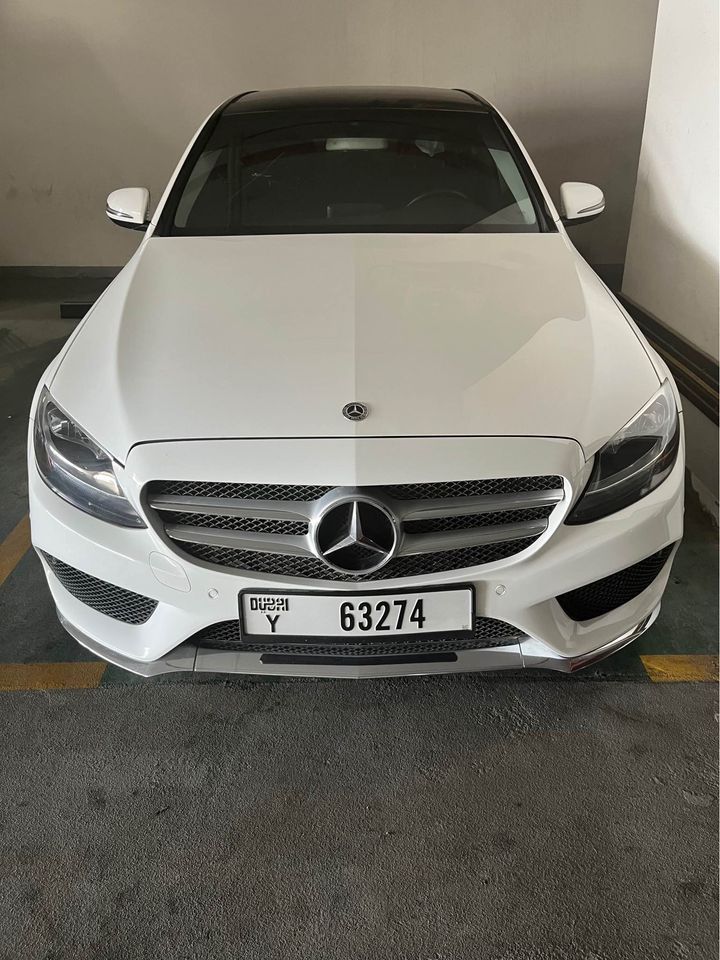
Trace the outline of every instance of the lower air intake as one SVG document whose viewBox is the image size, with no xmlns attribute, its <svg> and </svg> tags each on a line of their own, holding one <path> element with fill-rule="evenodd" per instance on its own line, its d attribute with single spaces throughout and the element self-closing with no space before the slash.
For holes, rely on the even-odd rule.
<svg viewBox="0 0 720 960">
<path fill-rule="evenodd" d="M 450 653 L 466 650 L 495 648 L 516 644 L 527 638 L 523 632 L 504 622 L 489 618 L 476 618 L 473 636 L 461 639 L 455 638 L 432 638 L 425 640 L 414 635 L 376 642 L 363 639 L 341 642 L 336 638 L 318 639 L 313 642 L 289 642 L 282 640 L 263 642 L 243 642 L 240 637 L 238 620 L 224 621 L 205 628 L 188 640 L 199 647 L 263 654 L 267 653 L 305 656 L 353 658 L 360 657 L 380 657 Z"/>
<path fill-rule="evenodd" d="M 662 570 L 675 545 L 671 544 L 662 550 L 626 569 L 562 595 L 557 598 L 561 607 L 570 619 L 577 621 L 586 621 L 603 615 L 632 600 L 649 587 Z"/>
<path fill-rule="evenodd" d="M 156 609 L 158 602 L 120 587 L 113 585 L 81 571 L 43 552 L 42 555 L 61 584 L 71 595 L 93 609 L 114 619 L 129 624 L 137 625 L 145 623 Z"/>
</svg>

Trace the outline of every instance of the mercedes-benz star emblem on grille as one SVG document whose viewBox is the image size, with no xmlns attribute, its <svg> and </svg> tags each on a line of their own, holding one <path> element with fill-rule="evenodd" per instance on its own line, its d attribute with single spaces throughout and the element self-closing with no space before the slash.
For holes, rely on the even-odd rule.
<svg viewBox="0 0 720 960">
<path fill-rule="evenodd" d="M 345 405 L 342 411 L 343 415 L 348 419 L 352 421 L 360 421 L 365 419 L 368 415 L 369 410 L 366 404 L 355 401 Z"/>
<path fill-rule="evenodd" d="M 378 502 L 360 499 L 353 499 L 334 504 L 321 516 L 315 532 L 315 545 L 318 556 L 331 567 L 341 572 L 360 575 L 373 572 L 386 564 L 394 554 L 397 543 L 397 529 L 391 514 Z"/>
</svg>

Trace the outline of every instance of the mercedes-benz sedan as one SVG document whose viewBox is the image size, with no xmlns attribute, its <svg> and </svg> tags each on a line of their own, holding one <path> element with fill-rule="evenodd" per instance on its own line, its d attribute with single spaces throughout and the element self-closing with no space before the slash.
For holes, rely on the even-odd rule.
<svg viewBox="0 0 720 960">
<path fill-rule="evenodd" d="M 563 183 L 557 208 L 507 120 L 479 96 L 462 90 L 348 88 L 246 93 L 219 106 L 197 132 L 151 217 L 148 190 L 128 187 L 110 194 L 106 213 L 115 223 L 145 232 L 136 254 L 100 298 L 42 377 L 30 413 L 29 462 L 32 533 L 60 618 L 71 635 L 97 655 L 139 674 L 189 670 L 353 677 L 530 667 L 573 671 L 630 643 L 656 618 L 683 524 L 683 438 L 679 396 L 666 366 L 573 246 L 565 227 L 601 214 L 604 194 L 589 183 Z"/>
</svg>

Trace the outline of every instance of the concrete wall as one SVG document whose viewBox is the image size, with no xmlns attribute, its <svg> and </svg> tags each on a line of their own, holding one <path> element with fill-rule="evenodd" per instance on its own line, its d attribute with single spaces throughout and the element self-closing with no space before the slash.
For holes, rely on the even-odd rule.
<svg viewBox="0 0 720 960">
<path fill-rule="evenodd" d="M 343 83 L 403 83 L 469 87 L 496 101 L 523 137 L 553 192 L 563 179 L 596 181 L 607 192 L 608 210 L 596 223 L 575 229 L 580 248 L 596 263 L 619 263 L 624 258 L 648 82 L 657 0 L 343 0 L 121 0 L 6 0 L 0 7 L 0 265 L 95 265 L 123 263 L 138 239 L 104 222 L 104 200 L 109 190 L 122 185 L 148 185 L 157 199 L 183 147 L 206 113 L 229 95 L 250 88 Z"/>
<path fill-rule="evenodd" d="M 712 357 L 718 359 L 718 190 L 720 183 L 718 161 L 718 0 L 660 0 L 654 53 L 636 190 L 622 291 L 631 299 Z"/>
<path fill-rule="evenodd" d="M 713 358 L 718 359 L 718 188 L 720 184 L 718 161 L 718 0 L 660 0 L 647 109 L 622 293 Z M 718 443 L 716 426 L 685 400 L 687 461 L 696 487 L 706 508 L 717 518 Z"/>
</svg>

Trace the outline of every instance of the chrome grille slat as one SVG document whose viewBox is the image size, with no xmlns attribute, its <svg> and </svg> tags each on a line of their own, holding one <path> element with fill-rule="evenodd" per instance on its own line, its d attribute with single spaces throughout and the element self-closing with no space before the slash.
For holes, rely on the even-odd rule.
<svg viewBox="0 0 720 960">
<path fill-rule="evenodd" d="M 435 553 L 451 550 L 464 549 L 479 545 L 517 540 L 540 536 L 547 528 L 548 520 L 533 520 L 525 523 L 506 524 L 439 533 L 407 534 L 403 537 L 399 551 L 400 556 Z"/>
<path fill-rule="evenodd" d="M 260 533 L 232 530 L 218 530 L 181 525 L 167 525 L 165 531 L 171 539 L 183 542 L 207 545 L 236 550 L 250 550 L 265 553 L 271 553 L 302 557 L 314 556 L 308 537 L 304 536 Z"/>
<path fill-rule="evenodd" d="M 405 520 L 403 524 L 403 529 L 406 534 L 418 534 L 442 532 L 492 526 L 501 526 L 517 523 L 526 523 L 533 520 L 546 520 L 554 510 L 553 506 L 542 507 L 465 515 L 452 515 L 433 518 Z M 305 532 L 284 530 L 280 532 Z"/>
<path fill-rule="evenodd" d="M 169 495 L 156 495 L 149 498 L 149 506 L 156 510 L 245 518 L 296 521 L 310 521 L 314 500 L 307 503 L 277 500 L 264 501 L 215 497 L 200 497 Z"/>
<path fill-rule="evenodd" d="M 297 485 L 159 481 L 148 485 L 146 504 L 157 515 L 171 544 L 196 559 L 223 567 L 314 580 L 371 581 L 422 573 L 424 555 L 427 574 L 502 560 L 525 549 L 548 529 L 550 516 L 565 496 L 564 481 L 559 475 L 348 488 Z M 316 554 L 313 532 L 318 516 L 338 494 L 369 496 L 384 504 L 395 516 L 400 529 L 396 554 L 384 568 L 366 574 L 342 573 L 326 565 Z"/>
<path fill-rule="evenodd" d="M 504 495 L 492 495 L 459 497 L 413 501 L 392 501 L 392 508 L 401 520 L 420 520 L 469 515 L 479 515 L 514 510 L 528 510 L 546 506 L 554 506 L 564 498 L 564 492 L 562 488 L 537 492 L 533 491 Z"/>
</svg>

